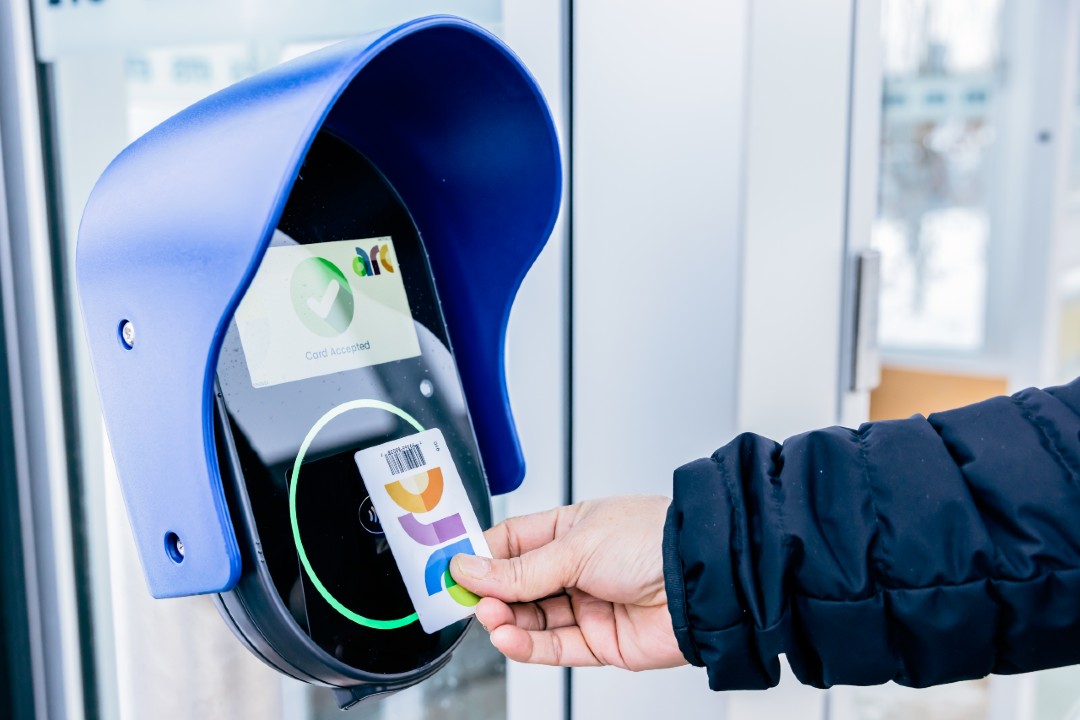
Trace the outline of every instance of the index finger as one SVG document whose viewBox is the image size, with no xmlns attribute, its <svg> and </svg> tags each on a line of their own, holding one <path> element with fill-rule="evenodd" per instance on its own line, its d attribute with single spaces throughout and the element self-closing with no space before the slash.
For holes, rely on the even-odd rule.
<svg viewBox="0 0 1080 720">
<path fill-rule="evenodd" d="M 519 556 L 548 544 L 556 539 L 565 529 L 565 508 L 561 507 L 541 512 L 510 518 L 492 527 L 484 533 L 487 542 L 495 559 L 503 559 Z"/>
</svg>

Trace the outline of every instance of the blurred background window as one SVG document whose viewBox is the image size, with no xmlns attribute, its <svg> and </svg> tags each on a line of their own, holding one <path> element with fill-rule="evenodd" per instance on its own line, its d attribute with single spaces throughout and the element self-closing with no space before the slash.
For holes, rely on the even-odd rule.
<svg viewBox="0 0 1080 720">
<path fill-rule="evenodd" d="M 879 336 L 885 349 L 977 351 L 984 345 L 988 247 L 993 233 L 988 190 L 995 136 L 994 107 L 1002 101 L 999 81 L 1001 0 L 882 0 L 883 60 L 882 146 L 878 213 L 872 245 L 882 253 L 882 287 Z"/>
<path fill-rule="evenodd" d="M 1037 384 L 1065 381 L 1080 374 L 1080 250 L 1069 217 L 1080 216 L 1080 89 L 1076 48 L 1080 17 L 1077 0 L 1029 3 L 1024 0 L 882 0 L 882 111 L 878 209 L 871 241 L 882 257 L 879 336 L 884 360 L 880 385 L 871 395 L 870 418 L 886 420 L 950 409 Z M 1080 669 L 1065 668 L 1026 676 L 988 678 L 917 691 L 897 686 L 834 689 L 831 720 L 1077 720 L 1080 716 Z"/>
<path fill-rule="evenodd" d="M 1065 208 L 1064 217 L 1065 227 L 1062 260 L 1065 267 L 1061 283 L 1062 303 L 1057 360 L 1061 377 L 1080 377 L 1080 231 L 1077 219 L 1080 214 L 1080 58 L 1078 56 L 1070 99 L 1072 108 L 1071 133 L 1072 148 L 1068 172 L 1068 184 L 1064 199 Z"/>
</svg>

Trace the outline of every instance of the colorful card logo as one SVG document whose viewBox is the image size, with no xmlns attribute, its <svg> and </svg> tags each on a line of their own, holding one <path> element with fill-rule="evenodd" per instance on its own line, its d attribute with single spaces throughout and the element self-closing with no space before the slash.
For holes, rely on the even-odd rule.
<svg viewBox="0 0 1080 720">
<path fill-rule="evenodd" d="M 449 570 L 452 557 L 457 553 L 491 556 L 479 519 L 441 431 L 437 429 L 423 430 L 414 423 L 417 433 L 355 452 L 354 458 L 374 506 L 382 520 L 381 528 L 388 543 L 422 628 L 428 633 L 434 633 L 471 615 L 480 599 L 454 582 Z"/>
<path fill-rule="evenodd" d="M 395 269 L 390 259 L 388 244 L 375 244 L 368 253 L 361 247 L 355 247 L 356 257 L 353 258 L 352 266 L 355 273 L 362 278 L 380 274 L 380 267 L 389 273 L 394 273 Z"/>
<path fill-rule="evenodd" d="M 427 593 L 431 597 L 445 589 L 454 601 L 465 607 L 472 607 L 480 600 L 477 596 L 456 584 L 449 571 L 450 560 L 456 553 L 475 554 L 472 543 L 466 536 L 467 530 L 460 514 L 456 513 L 429 523 L 423 523 L 413 515 L 435 511 L 443 495 L 444 483 L 442 468 L 434 467 L 426 471 L 386 484 L 385 488 L 391 499 L 408 513 L 397 518 L 401 527 L 408 536 L 419 545 L 430 547 L 454 541 L 450 544 L 435 549 L 427 559 L 424 572 L 424 580 Z"/>
</svg>

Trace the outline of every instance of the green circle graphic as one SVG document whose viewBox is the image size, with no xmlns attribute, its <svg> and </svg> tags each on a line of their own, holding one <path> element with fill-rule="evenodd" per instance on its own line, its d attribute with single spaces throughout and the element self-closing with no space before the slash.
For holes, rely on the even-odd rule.
<svg viewBox="0 0 1080 720">
<path fill-rule="evenodd" d="M 339 613 L 353 622 L 366 627 L 383 630 L 401 628 L 418 620 L 416 612 L 402 618 L 387 620 L 371 619 L 354 612 L 337 600 L 316 575 L 303 546 L 298 525 L 296 509 L 296 496 L 301 464 L 315 437 L 331 420 L 349 411 L 359 409 L 380 409 L 392 413 L 408 423 L 419 432 L 423 432 L 424 428 L 419 422 L 404 410 L 383 401 L 368 399 L 360 399 L 344 403 L 333 408 L 322 416 L 309 431 L 304 439 L 294 462 L 289 492 L 289 511 L 294 542 L 302 565 L 308 577 L 321 596 Z"/>
<path fill-rule="evenodd" d="M 312 332 L 323 337 L 335 337 L 345 332 L 353 320 L 354 312 L 354 298 L 346 277 L 336 265 L 323 257 L 310 257 L 299 263 L 293 271 L 290 282 L 290 295 L 294 310 L 301 322 Z"/>
</svg>

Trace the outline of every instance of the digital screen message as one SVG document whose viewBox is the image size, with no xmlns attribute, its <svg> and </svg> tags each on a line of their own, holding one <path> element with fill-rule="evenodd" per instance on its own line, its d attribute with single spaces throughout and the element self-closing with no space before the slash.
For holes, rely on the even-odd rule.
<svg viewBox="0 0 1080 720">
<path fill-rule="evenodd" d="M 390 236 L 302 245 L 270 246 L 236 313 L 236 322 L 253 387 L 260 388 L 419 356 L 421 352 L 405 288 Z"/>
</svg>

